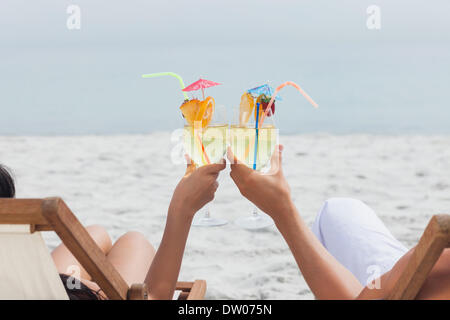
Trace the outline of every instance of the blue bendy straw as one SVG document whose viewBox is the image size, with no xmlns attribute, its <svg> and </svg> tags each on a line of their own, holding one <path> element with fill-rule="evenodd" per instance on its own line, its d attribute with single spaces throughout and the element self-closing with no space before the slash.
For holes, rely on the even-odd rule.
<svg viewBox="0 0 450 320">
<path fill-rule="evenodd" d="M 256 122 L 255 127 L 256 131 L 255 142 L 254 155 L 254 159 L 253 170 L 256 170 L 257 149 L 258 145 L 259 131 L 258 127 L 259 117 L 259 107 L 260 103 L 257 103 L 256 108 L 257 106 L 256 115 Z"/>
</svg>

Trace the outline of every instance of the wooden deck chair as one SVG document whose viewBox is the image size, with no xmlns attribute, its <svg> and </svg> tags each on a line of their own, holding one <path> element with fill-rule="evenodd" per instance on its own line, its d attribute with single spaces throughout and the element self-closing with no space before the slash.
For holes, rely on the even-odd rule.
<svg viewBox="0 0 450 320">
<path fill-rule="evenodd" d="M 68 299 L 67 295 L 49 251 L 40 233 L 44 231 L 55 231 L 62 241 L 99 286 L 109 299 L 124 300 L 139 300 L 147 298 L 147 290 L 145 284 L 134 284 L 130 287 L 107 259 L 105 255 L 61 198 L 49 198 L 47 199 L 0 199 L 0 299 Z M 176 290 L 181 291 L 178 300 L 196 300 L 203 299 L 206 291 L 206 280 L 197 280 L 193 282 L 178 282 Z"/>
<path fill-rule="evenodd" d="M 405 269 L 395 284 L 392 291 L 387 299 L 394 300 L 410 300 L 415 299 L 430 272 L 445 248 L 450 248 L 450 215 L 436 215 L 431 218 Z"/>
</svg>

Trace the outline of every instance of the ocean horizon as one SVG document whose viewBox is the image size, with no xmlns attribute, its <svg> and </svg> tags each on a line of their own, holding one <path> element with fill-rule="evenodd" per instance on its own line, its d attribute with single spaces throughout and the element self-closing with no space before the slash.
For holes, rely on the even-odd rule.
<svg viewBox="0 0 450 320">
<path fill-rule="evenodd" d="M 141 74 L 165 71 L 180 73 L 187 85 L 201 77 L 218 82 L 223 85 L 207 89 L 206 94 L 214 97 L 216 104 L 227 107 L 229 123 L 234 121 L 242 92 L 266 82 L 275 87 L 287 80 L 296 81 L 320 106 L 315 110 L 292 86 L 279 92 L 284 99 L 276 104 L 276 124 L 282 134 L 327 132 L 333 134 L 360 133 L 383 134 L 450 134 L 450 118 L 448 88 L 450 81 L 450 26 L 446 13 L 450 3 L 438 0 L 432 8 L 427 3 L 383 0 L 379 4 L 382 14 L 380 30 L 369 30 L 366 26 L 368 2 L 353 1 L 325 6 L 323 0 L 305 5 L 301 3 L 260 1 L 257 6 L 251 4 L 198 2 L 205 11 L 201 14 L 182 1 L 174 1 L 173 6 L 164 3 L 139 5 L 107 4 L 112 10 L 105 12 L 101 5 L 81 1 L 82 24 L 80 30 L 67 30 L 66 25 L 66 4 L 55 5 L 45 0 L 43 6 L 7 1 L 0 5 L 0 16 L 3 26 L 0 30 L 0 86 L 4 89 L 0 98 L 0 135 L 34 135 L 137 134 L 161 131 L 170 131 L 184 126 L 179 107 L 183 100 L 178 82 L 172 78 L 142 79 Z M 272 13 L 270 25 L 259 23 L 259 17 L 270 9 Z M 233 8 L 241 10 L 232 23 L 219 12 L 232 13 Z M 19 12 L 26 24 L 11 18 Z M 175 19 L 183 29 L 173 27 Z M 195 92 L 189 96 L 200 97 L 201 93 Z M 170 12 L 171 20 L 162 18 Z"/>
</svg>

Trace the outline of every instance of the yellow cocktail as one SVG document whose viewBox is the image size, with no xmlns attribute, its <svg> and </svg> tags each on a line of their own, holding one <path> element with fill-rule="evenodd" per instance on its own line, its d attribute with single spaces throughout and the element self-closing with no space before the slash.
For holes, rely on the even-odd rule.
<svg viewBox="0 0 450 320">
<path fill-rule="evenodd" d="M 264 166 L 268 164 L 273 153 L 276 145 L 278 142 L 278 129 L 272 125 L 267 125 L 257 130 L 254 127 L 246 125 L 233 125 L 230 127 L 229 138 L 230 144 L 232 151 L 236 158 L 249 167 L 260 171 Z M 256 133 L 258 130 L 258 139 L 256 139 Z M 255 143 L 257 143 L 257 147 L 255 149 Z M 256 166 L 254 166 L 255 160 L 256 159 Z M 256 158 L 255 156 L 255 150 L 256 152 Z"/>
<path fill-rule="evenodd" d="M 184 125 L 184 145 L 185 151 L 197 165 L 201 166 L 207 164 L 209 159 L 209 163 L 217 163 L 223 158 L 226 152 L 227 144 L 228 125 L 210 125 L 205 128 L 199 128 L 189 125 Z"/>
</svg>

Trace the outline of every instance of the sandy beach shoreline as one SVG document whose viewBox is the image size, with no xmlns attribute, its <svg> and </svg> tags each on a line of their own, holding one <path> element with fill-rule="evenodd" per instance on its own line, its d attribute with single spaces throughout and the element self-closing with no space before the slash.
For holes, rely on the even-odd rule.
<svg viewBox="0 0 450 320">
<path fill-rule="evenodd" d="M 141 231 L 157 248 L 164 228 L 166 212 L 173 189 L 184 172 L 184 165 L 171 162 L 171 155 L 176 145 L 167 131 L 143 135 L 25 137 L 19 136 L 0 136 L 0 162 L 13 169 L 17 182 L 18 196 L 23 198 L 60 196 L 68 203 L 84 225 L 100 224 L 106 227 L 115 239 L 128 230 Z M 409 248 L 416 243 L 430 217 L 438 213 L 450 213 L 450 135 L 384 135 L 352 134 L 346 135 L 306 134 L 279 137 L 284 147 L 284 170 L 291 187 L 293 198 L 302 216 L 310 225 L 324 201 L 332 196 L 360 198 L 376 211 L 394 235 Z M 213 228 L 192 228 L 186 250 L 180 278 L 186 280 L 202 278 L 208 281 L 207 299 L 309 299 L 313 298 L 288 249 L 275 227 L 255 232 L 239 229 L 232 221 L 251 212 L 251 204 L 241 196 L 229 177 L 227 168 L 219 180 L 220 186 L 211 208 L 212 215 L 228 219 L 230 223 L 226 226 Z M 57 236 L 46 234 L 45 239 L 51 248 L 58 244 Z"/>
</svg>

